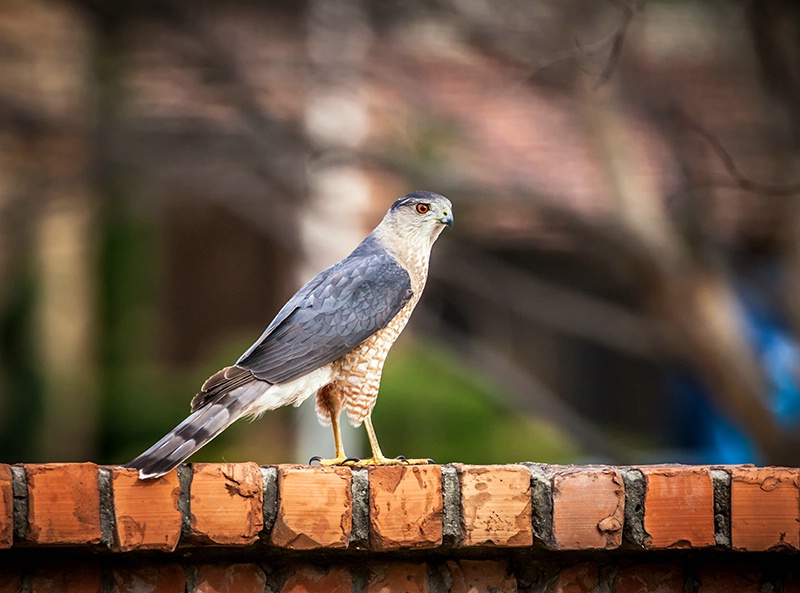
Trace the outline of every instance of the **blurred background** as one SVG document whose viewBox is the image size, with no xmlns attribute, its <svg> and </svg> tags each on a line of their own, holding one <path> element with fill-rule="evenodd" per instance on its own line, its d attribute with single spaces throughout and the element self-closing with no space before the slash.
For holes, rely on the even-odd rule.
<svg viewBox="0 0 800 593">
<path fill-rule="evenodd" d="M 455 224 L 435 246 L 428 288 L 409 326 L 389 356 L 374 420 L 384 452 L 448 462 L 800 463 L 800 5 L 787 0 L 665 1 L 313 0 L 287 2 L 156 0 L 117 3 L 98 0 L 0 0 L 0 461 L 128 461 L 185 417 L 191 398 L 208 375 L 238 358 L 304 280 L 347 254 L 379 220 L 394 199 L 418 188 L 443 193 L 454 202 Z M 310 403 L 233 426 L 193 458 L 205 461 L 300 462 L 332 452 L 330 431 L 316 424 Z M 348 434 L 349 454 L 366 454 L 363 429 Z"/>
</svg>

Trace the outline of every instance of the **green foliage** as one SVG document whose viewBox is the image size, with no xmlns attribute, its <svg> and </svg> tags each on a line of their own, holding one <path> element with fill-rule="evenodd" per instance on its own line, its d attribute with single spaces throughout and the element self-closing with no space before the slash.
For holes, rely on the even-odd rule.
<svg viewBox="0 0 800 593">
<path fill-rule="evenodd" d="M 560 463 L 574 461 L 579 453 L 576 446 L 565 438 L 553 426 L 538 418 L 520 416 L 502 405 L 503 398 L 492 394 L 498 390 L 459 360 L 430 345 L 417 342 L 393 350 L 386 363 L 378 403 L 372 416 L 383 451 L 387 456 L 430 457 L 440 463 L 459 462 L 480 464 L 525 461 Z"/>
</svg>

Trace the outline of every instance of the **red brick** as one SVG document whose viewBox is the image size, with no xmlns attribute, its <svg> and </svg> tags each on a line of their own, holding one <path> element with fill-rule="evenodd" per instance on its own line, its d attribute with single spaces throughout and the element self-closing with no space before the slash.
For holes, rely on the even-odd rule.
<svg viewBox="0 0 800 593">
<path fill-rule="evenodd" d="M 798 489 L 798 470 L 781 468 L 737 468 L 731 468 L 731 534 L 733 547 L 748 550 L 766 550 L 776 547 L 796 549 L 800 546 L 800 524 L 797 519 L 800 512 L 800 493 Z"/>
<path fill-rule="evenodd" d="M 442 543 L 442 476 L 440 466 L 393 466 L 377 467 L 369 469 L 370 527 L 370 547 L 376 550 L 408 549 L 436 547 Z"/>
<path fill-rule="evenodd" d="M 472 593 L 482 591 L 498 593 L 511 593 L 517 591 L 516 579 L 510 575 L 506 561 L 484 560 L 449 560 L 447 564 L 452 580 L 450 593 Z"/>
<path fill-rule="evenodd" d="M 708 468 L 670 467 L 651 466 L 639 468 L 645 476 L 646 485 L 644 527 L 649 536 L 646 540 L 647 547 L 660 548 L 702 547 L 715 545 L 714 519 L 714 500 L 713 483 Z"/>
<path fill-rule="evenodd" d="M 185 593 L 185 574 L 182 566 L 174 563 L 168 564 L 152 564 L 134 568 L 120 567 L 114 569 L 112 589 L 113 593 Z"/>
<path fill-rule="evenodd" d="M 262 482 L 262 475 L 256 463 L 192 464 L 193 476 L 191 485 L 190 518 L 190 527 L 192 535 L 211 543 L 225 545 L 246 545 L 255 541 L 263 527 L 262 503 L 263 499 Z"/>
<path fill-rule="evenodd" d="M 102 579 L 99 567 L 94 564 L 73 563 L 67 564 L 42 564 L 36 571 L 32 578 L 31 593 L 102 593 Z"/>
<path fill-rule="evenodd" d="M 549 593 L 593 593 L 598 586 L 599 580 L 599 570 L 597 564 L 588 562 L 582 562 L 570 567 L 562 569 L 552 587 Z"/>
<path fill-rule="evenodd" d="M 270 537 L 271 544 L 296 550 L 323 548 L 344 548 L 348 547 L 352 524 L 352 495 L 351 491 L 352 473 L 348 467 L 315 467 L 286 465 L 278 467 L 278 478 L 279 500 L 276 521 Z"/>
<path fill-rule="evenodd" d="M 556 543 L 555 547 L 561 549 L 610 549 L 617 548 L 621 542 L 624 513 L 624 487 L 620 474 L 612 468 L 570 468 L 556 473 L 553 480 L 553 530 Z"/>
<path fill-rule="evenodd" d="M 304 564 L 296 567 L 290 574 L 281 590 L 281 593 L 352 593 L 352 579 L 349 572 L 340 568 L 333 568 L 329 570 L 324 570 L 319 567 Z"/>
<path fill-rule="evenodd" d="M 615 593 L 657 593 L 680 592 L 684 590 L 684 575 L 683 570 L 679 565 L 645 564 L 634 564 L 636 565 L 621 568 L 617 573 L 615 581 Z"/>
<path fill-rule="evenodd" d="M 738 563 L 734 565 L 719 564 L 711 565 L 707 563 L 699 565 L 697 577 L 700 587 L 696 589 L 697 593 L 761 593 L 766 589 L 762 589 L 758 572 L 750 568 L 743 567 Z"/>
<path fill-rule="evenodd" d="M 247 564 L 224 564 L 202 565 L 198 567 L 196 593 L 263 593 L 266 585 L 266 577 L 262 569 L 256 564 L 249 563 Z"/>
<path fill-rule="evenodd" d="M 153 550 L 172 551 L 177 546 L 181 532 L 181 513 L 179 508 L 180 488 L 176 470 L 172 471 L 160 478 L 149 480 L 139 480 L 137 469 L 113 468 L 111 472 L 111 484 L 115 518 L 114 549 L 119 551 L 142 550 Z"/>
<path fill-rule="evenodd" d="M 379 564 L 370 566 L 370 575 L 365 589 L 365 593 L 429 593 L 427 578 L 427 565 L 423 563 L 394 563 L 390 564 Z"/>
<path fill-rule="evenodd" d="M 56 464 L 25 464 L 28 493 L 28 519 L 27 540 L 39 544 L 98 544 L 101 538 L 98 475 L 98 466 L 93 463 L 83 463 L 69 464 L 60 463 Z"/>
<path fill-rule="evenodd" d="M 8 548 L 13 545 L 13 504 L 12 475 L 11 466 L 4 464 L 0 464 L 0 549 Z"/>
<path fill-rule="evenodd" d="M 463 527 L 463 546 L 531 546 L 533 541 L 531 518 L 531 491 L 530 487 L 531 475 L 527 468 L 513 465 L 477 466 L 458 465 L 462 499 Z"/>
</svg>

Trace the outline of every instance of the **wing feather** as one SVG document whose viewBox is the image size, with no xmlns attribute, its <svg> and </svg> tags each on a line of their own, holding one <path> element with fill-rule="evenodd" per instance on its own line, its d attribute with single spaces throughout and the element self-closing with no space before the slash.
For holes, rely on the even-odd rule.
<svg viewBox="0 0 800 593">
<path fill-rule="evenodd" d="M 261 336 L 235 364 L 239 367 L 249 370 L 256 378 L 275 383 L 289 381 L 337 359 L 387 325 L 410 299 L 412 294 L 409 274 L 394 258 L 368 238 L 349 257 L 321 273 L 310 281 L 288 302 Z"/>
</svg>

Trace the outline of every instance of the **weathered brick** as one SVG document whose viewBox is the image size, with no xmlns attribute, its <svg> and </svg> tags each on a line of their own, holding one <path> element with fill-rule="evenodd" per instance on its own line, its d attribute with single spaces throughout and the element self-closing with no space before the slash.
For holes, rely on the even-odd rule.
<svg viewBox="0 0 800 593">
<path fill-rule="evenodd" d="M 263 571 L 256 563 L 242 563 L 240 564 L 211 564 L 199 566 L 197 570 L 196 593 L 263 593 L 266 585 L 266 577 Z"/>
<path fill-rule="evenodd" d="M 348 467 L 316 467 L 284 465 L 278 467 L 279 504 L 275 524 L 270 536 L 270 542 L 275 545 L 292 549 L 343 548 L 348 547 L 352 524 L 352 495 L 351 491 L 352 473 Z"/>
<path fill-rule="evenodd" d="M 640 468 L 646 480 L 644 528 L 649 536 L 645 542 L 648 547 L 659 548 L 696 547 L 715 546 L 714 518 L 714 492 L 710 471 L 706 468 L 672 466 L 674 467 L 651 466 Z"/>
<path fill-rule="evenodd" d="M 800 524 L 798 520 L 800 512 L 800 492 L 798 488 L 798 470 L 781 468 L 746 468 L 739 467 L 731 469 L 731 533 L 732 545 L 736 548 L 756 551 L 780 547 L 796 549 L 800 546 Z"/>
<path fill-rule="evenodd" d="M 183 568 L 180 564 L 171 563 L 167 564 L 154 564 L 135 567 L 115 567 L 112 574 L 112 593 L 185 593 L 185 573 Z"/>
<path fill-rule="evenodd" d="M 367 593 L 429 593 L 427 577 L 427 565 L 423 563 L 406 563 L 381 564 L 369 565 L 370 572 L 365 591 Z"/>
<path fill-rule="evenodd" d="M 652 593 L 677 592 L 684 591 L 684 573 L 681 566 L 669 564 L 650 564 L 644 563 L 620 568 L 615 579 L 615 593 Z"/>
<path fill-rule="evenodd" d="M 36 570 L 31 580 L 31 593 L 102 593 L 102 578 L 99 566 L 95 564 L 81 563 L 60 564 L 42 563 Z"/>
<path fill-rule="evenodd" d="M 262 476 L 257 464 L 252 463 L 192 464 L 193 476 L 190 493 L 190 531 L 193 536 L 212 543 L 224 545 L 247 545 L 256 540 L 263 526 L 262 500 L 263 502 Z"/>
<path fill-rule="evenodd" d="M 553 477 L 553 530 L 556 549 L 616 549 L 621 543 L 624 514 L 624 488 L 621 475 L 613 468 L 599 467 L 571 468 L 558 471 Z"/>
<path fill-rule="evenodd" d="M 518 590 L 516 580 L 509 572 L 507 562 L 500 560 L 462 560 L 451 560 L 447 562 L 452 581 L 450 593 L 471 593 L 482 591 L 501 593 L 514 593 Z"/>
<path fill-rule="evenodd" d="M 59 463 L 55 464 L 25 464 L 28 493 L 28 519 L 27 540 L 39 544 L 98 544 L 101 538 L 98 475 L 98 466 L 93 463 L 78 463 L 72 464 Z"/>
<path fill-rule="evenodd" d="M 305 564 L 289 568 L 289 574 L 280 593 L 352 593 L 352 577 L 347 570 L 340 568 L 333 568 L 326 570 L 321 567 Z"/>
<path fill-rule="evenodd" d="M 599 570 L 597 564 L 589 562 L 582 562 L 573 566 L 565 568 L 560 571 L 549 592 L 550 593 L 592 593 L 598 588 L 599 580 Z"/>
<path fill-rule="evenodd" d="M 176 470 L 172 471 L 160 478 L 148 480 L 139 480 L 137 469 L 113 468 L 111 472 L 111 484 L 115 518 L 114 541 L 114 550 L 123 551 L 153 549 L 151 550 L 173 551 L 177 545 L 181 534 L 181 513 L 179 507 L 179 501 L 181 492 Z"/>
<path fill-rule="evenodd" d="M 440 466 L 390 466 L 369 468 L 370 527 L 370 546 L 376 550 L 409 549 L 434 547 L 442 544 L 442 476 Z"/>
<path fill-rule="evenodd" d="M 12 480 L 12 475 L 11 466 L 4 464 L 0 464 L 0 549 L 8 548 L 13 545 L 13 503 Z"/>
<path fill-rule="evenodd" d="M 531 473 L 526 467 L 512 465 L 480 466 L 457 465 L 462 496 L 463 538 L 463 546 L 531 546 L 533 541 L 531 518 Z"/>
</svg>

